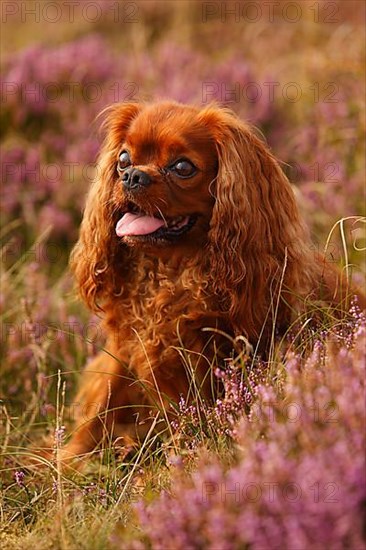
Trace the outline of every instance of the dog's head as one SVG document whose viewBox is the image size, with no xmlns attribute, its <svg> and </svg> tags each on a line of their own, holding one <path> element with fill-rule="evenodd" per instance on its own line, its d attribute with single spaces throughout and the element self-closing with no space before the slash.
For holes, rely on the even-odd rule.
<svg viewBox="0 0 366 550">
<path fill-rule="evenodd" d="M 198 109 L 168 102 L 155 105 L 127 107 L 121 107 L 122 119 L 128 110 L 135 112 L 128 125 L 121 123 L 120 130 L 110 133 L 110 138 L 115 140 L 113 147 L 116 155 L 113 161 L 115 170 L 112 194 L 112 201 L 116 223 L 116 235 L 127 245 L 152 250 L 157 254 L 167 247 L 189 250 L 203 245 L 207 240 L 214 201 L 212 189 L 217 173 L 218 164 L 214 137 L 200 119 Z M 118 110 L 113 117 L 114 126 L 119 115 Z M 123 128 L 124 136 L 119 133 Z"/>
</svg>

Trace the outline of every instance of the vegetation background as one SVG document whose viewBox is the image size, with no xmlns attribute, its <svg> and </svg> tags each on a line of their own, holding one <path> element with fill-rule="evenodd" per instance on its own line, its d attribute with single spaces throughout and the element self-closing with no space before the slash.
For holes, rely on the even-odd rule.
<svg viewBox="0 0 366 550">
<path fill-rule="evenodd" d="M 306 334 L 300 347 L 291 346 L 294 334 L 286 336 L 290 353 L 275 352 L 268 366 L 244 358 L 216 371 L 227 391 L 214 405 L 179 403 L 173 436 L 166 432 L 150 436 L 138 452 L 127 454 L 108 442 L 81 474 L 62 474 L 54 460 L 39 468 L 29 465 L 34 446 L 46 433 L 55 439 L 55 455 L 72 431 L 73 399 L 80 369 L 104 344 L 98 322 L 75 300 L 67 267 L 68 254 L 76 239 L 86 192 L 94 175 L 100 139 L 94 117 L 110 102 L 170 97 L 180 101 L 204 103 L 214 100 L 227 105 L 261 130 L 297 190 L 300 204 L 311 230 L 315 249 L 323 250 L 330 234 L 327 258 L 352 271 L 359 285 L 365 282 L 364 234 L 365 36 L 365 2 L 352 0 L 279 2 L 123 1 L 63 2 L 4 0 L 0 8 L 3 26 L 1 42 L 1 176 L 2 267 L 1 280 L 1 425 L 0 546 L 5 549 L 74 549 L 145 548 L 162 549 L 325 548 L 365 548 L 362 514 L 365 504 L 364 421 L 365 318 L 354 303 L 349 321 Z"/>
</svg>

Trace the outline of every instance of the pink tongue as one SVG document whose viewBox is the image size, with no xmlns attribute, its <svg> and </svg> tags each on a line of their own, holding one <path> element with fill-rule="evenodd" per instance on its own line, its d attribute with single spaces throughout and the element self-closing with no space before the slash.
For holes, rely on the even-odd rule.
<svg viewBox="0 0 366 550">
<path fill-rule="evenodd" d="M 122 217 L 118 222 L 115 229 L 116 233 L 119 237 L 128 236 L 146 235 L 154 232 L 161 227 L 165 225 L 164 220 L 153 217 L 148 216 L 141 213 L 137 214 L 131 213 L 125 213 Z"/>
</svg>

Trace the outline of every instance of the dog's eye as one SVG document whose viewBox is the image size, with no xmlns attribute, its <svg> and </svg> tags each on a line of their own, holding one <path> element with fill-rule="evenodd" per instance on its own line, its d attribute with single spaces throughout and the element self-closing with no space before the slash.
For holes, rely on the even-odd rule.
<svg viewBox="0 0 366 550">
<path fill-rule="evenodd" d="M 177 175 L 182 178 L 188 178 L 192 176 L 196 173 L 196 168 L 190 161 L 183 159 L 181 159 L 177 161 L 176 160 L 175 164 L 171 166 L 171 170 Z"/>
<path fill-rule="evenodd" d="M 128 152 L 123 150 L 119 157 L 117 166 L 117 170 L 122 170 L 126 168 L 131 165 L 131 160 Z"/>
</svg>

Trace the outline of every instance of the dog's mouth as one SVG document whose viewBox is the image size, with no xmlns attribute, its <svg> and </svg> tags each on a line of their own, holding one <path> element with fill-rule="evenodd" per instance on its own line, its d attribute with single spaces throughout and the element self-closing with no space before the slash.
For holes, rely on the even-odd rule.
<svg viewBox="0 0 366 550">
<path fill-rule="evenodd" d="M 123 238 L 156 241 L 162 240 L 167 241 L 173 241 L 179 238 L 188 232 L 195 224 L 197 216 L 193 215 L 183 215 L 175 217 L 164 217 L 159 215 L 153 216 L 142 211 L 135 205 L 131 204 L 118 221 L 115 228 L 117 236 Z"/>
</svg>

